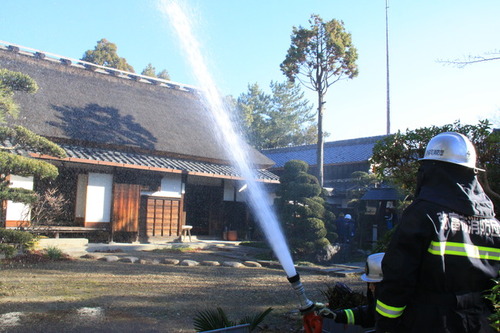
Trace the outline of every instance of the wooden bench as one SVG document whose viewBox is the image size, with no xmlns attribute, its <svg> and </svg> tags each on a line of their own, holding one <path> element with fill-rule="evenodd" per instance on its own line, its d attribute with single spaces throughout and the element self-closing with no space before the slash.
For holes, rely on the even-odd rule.
<svg viewBox="0 0 500 333">
<path fill-rule="evenodd" d="M 108 232 L 109 230 L 104 227 L 88 227 L 66 226 L 36 226 L 38 227 L 26 228 L 23 230 L 33 233 L 54 235 L 54 238 L 59 238 L 60 234 L 63 233 L 71 234 L 72 233 L 91 233 L 99 231 Z M 13 227 L 8 228 L 13 229 L 22 230 L 21 228 Z"/>
</svg>

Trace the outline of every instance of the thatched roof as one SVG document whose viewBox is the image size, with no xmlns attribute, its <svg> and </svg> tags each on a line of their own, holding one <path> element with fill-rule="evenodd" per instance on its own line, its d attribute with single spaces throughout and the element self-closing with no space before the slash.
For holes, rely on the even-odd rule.
<svg viewBox="0 0 500 333">
<path fill-rule="evenodd" d="M 221 163 L 228 160 L 220 143 L 216 140 L 212 123 L 198 93 L 195 89 L 162 80 L 148 80 L 143 77 L 100 67 L 95 67 L 71 61 L 46 57 L 42 54 L 6 47 L 0 45 L 0 67 L 26 74 L 33 78 L 41 88 L 35 95 L 19 94 L 15 98 L 21 109 L 20 118 L 10 121 L 24 126 L 38 134 L 45 136 L 57 142 L 76 143 L 83 146 L 123 148 L 129 150 L 202 161 Z M 253 162 L 262 167 L 270 167 L 274 162 L 250 147 Z"/>
</svg>

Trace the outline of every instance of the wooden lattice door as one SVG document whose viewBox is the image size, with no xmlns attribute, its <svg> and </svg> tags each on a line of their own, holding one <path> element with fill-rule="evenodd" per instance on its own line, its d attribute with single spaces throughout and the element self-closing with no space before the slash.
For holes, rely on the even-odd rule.
<svg viewBox="0 0 500 333">
<path fill-rule="evenodd" d="M 146 204 L 146 233 L 148 237 L 180 236 L 181 224 L 182 200 L 175 198 L 166 198 L 149 196 L 147 199 Z"/>
</svg>

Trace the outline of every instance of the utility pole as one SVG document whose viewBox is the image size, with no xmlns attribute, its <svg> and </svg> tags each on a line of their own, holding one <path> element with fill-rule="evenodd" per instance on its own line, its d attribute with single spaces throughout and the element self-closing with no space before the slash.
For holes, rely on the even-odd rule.
<svg viewBox="0 0 500 333">
<path fill-rule="evenodd" d="M 388 36 L 389 38 L 388 29 L 388 1 L 390 0 L 386 0 L 386 6 L 385 10 L 386 14 L 386 73 L 387 77 L 386 78 L 387 98 L 386 102 L 387 112 L 387 134 L 388 136 L 391 132 L 390 127 L 390 89 L 389 68 L 389 43 Z"/>
</svg>

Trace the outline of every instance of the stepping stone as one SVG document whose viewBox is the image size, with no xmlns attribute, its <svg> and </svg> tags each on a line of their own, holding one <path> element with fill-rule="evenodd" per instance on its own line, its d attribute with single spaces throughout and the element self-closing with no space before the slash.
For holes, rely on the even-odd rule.
<svg viewBox="0 0 500 333">
<path fill-rule="evenodd" d="M 92 254 L 86 254 L 84 255 L 83 255 L 79 258 L 86 259 L 95 259 L 93 260 L 98 259 L 103 257 L 98 255 Z"/>
<path fill-rule="evenodd" d="M 237 268 L 244 267 L 246 266 L 239 262 L 230 261 L 226 261 L 228 262 L 223 262 L 222 266 Z"/>
<path fill-rule="evenodd" d="M 104 260 L 107 262 L 115 262 L 119 261 L 119 257 L 117 256 L 104 256 L 103 259 Z"/>
<path fill-rule="evenodd" d="M 173 259 L 165 258 L 163 261 L 164 264 L 171 265 L 178 265 L 180 262 L 181 261 L 177 259 Z"/>
<path fill-rule="evenodd" d="M 331 276 L 342 277 L 346 277 L 356 275 L 360 275 L 364 273 L 365 272 L 364 268 L 353 268 L 340 267 L 336 268 L 332 268 L 324 269 L 321 271 L 326 274 Z"/>
<path fill-rule="evenodd" d="M 200 264 L 196 261 L 192 260 L 184 260 L 179 264 L 182 266 L 196 266 Z"/>
<path fill-rule="evenodd" d="M 217 261 L 202 261 L 200 264 L 203 266 L 220 266 L 220 263 Z"/>
<path fill-rule="evenodd" d="M 124 257 L 120 260 L 124 262 L 134 263 L 138 261 L 139 259 L 140 258 L 129 256 L 125 257 Z"/>
<path fill-rule="evenodd" d="M 245 261 L 244 264 L 245 266 L 250 267 L 261 267 L 263 266 L 259 263 L 254 261 Z"/>
<path fill-rule="evenodd" d="M 140 259 L 139 262 L 141 264 L 145 264 L 156 265 L 160 264 L 160 261 L 156 259 Z"/>
</svg>

